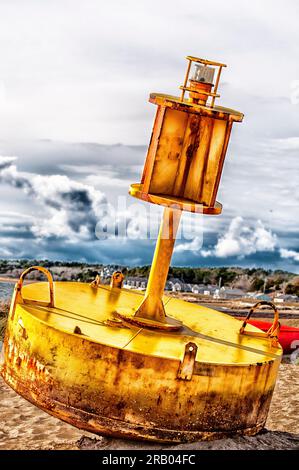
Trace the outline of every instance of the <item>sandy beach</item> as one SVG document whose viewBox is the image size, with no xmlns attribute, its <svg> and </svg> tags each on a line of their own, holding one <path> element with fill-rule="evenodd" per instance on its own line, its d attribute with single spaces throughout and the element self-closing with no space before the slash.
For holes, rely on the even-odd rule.
<svg viewBox="0 0 299 470">
<path fill-rule="evenodd" d="M 106 449 L 159 449 L 164 446 L 156 444 L 149 444 L 102 437 L 89 434 L 48 415 L 19 396 L 0 379 L 0 450 L 25 449 L 29 450 L 40 449 Z M 276 386 L 266 427 L 272 433 L 251 438 L 240 438 L 200 443 L 184 444 L 172 448 L 205 449 L 226 449 L 267 448 L 272 445 L 276 448 L 280 445 L 284 448 L 299 448 L 299 366 L 291 364 L 281 364 L 279 376 Z M 283 432 L 292 434 L 286 436 Z"/>
</svg>

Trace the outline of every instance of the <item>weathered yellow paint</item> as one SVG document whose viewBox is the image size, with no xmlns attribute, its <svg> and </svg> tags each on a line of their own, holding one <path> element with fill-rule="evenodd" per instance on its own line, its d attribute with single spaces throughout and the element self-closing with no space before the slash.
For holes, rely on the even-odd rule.
<svg viewBox="0 0 299 470">
<path fill-rule="evenodd" d="M 157 115 L 149 148 L 143 178 L 143 191 L 151 194 L 182 198 L 201 204 L 208 207 L 215 204 L 217 191 L 233 120 L 233 114 L 226 113 L 227 119 L 221 119 L 219 110 L 213 111 L 214 115 L 211 116 L 210 107 L 207 115 L 202 115 L 202 107 L 195 112 L 189 114 L 188 103 L 184 103 L 186 109 L 182 108 L 182 102 L 177 110 L 167 106 L 161 111 L 162 105 L 158 105 Z"/>
<path fill-rule="evenodd" d="M 129 194 L 135 198 L 155 204 L 162 205 L 167 207 L 176 208 L 182 210 L 200 214 L 213 215 L 217 215 L 221 214 L 222 210 L 222 205 L 216 201 L 214 206 L 205 206 L 185 198 L 161 195 L 157 195 L 149 193 L 144 192 L 143 184 L 135 183 L 130 185 Z"/>
<path fill-rule="evenodd" d="M 165 208 L 156 245 L 147 287 L 144 298 L 141 304 L 132 309 L 117 309 L 118 317 L 124 321 L 128 321 L 136 326 L 147 326 L 152 328 L 156 327 L 169 330 L 175 330 L 182 327 L 182 323 L 166 316 L 162 299 L 167 278 L 171 259 L 175 242 L 176 235 L 181 216 L 181 211 Z"/>
<path fill-rule="evenodd" d="M 124 289 L 101 286 L 96 289 L 86 284 L 57 282 L 54 284 L 55 308 L 17 303 L 14 318 L 10 315 L 4 344 L 1 374 L 12 387 L 32 402 L 54 415 L 84 429 L 99 433 L 169 441 L 185 441 L 234 433 L 254 433 L 264 425 L 282 352 L 281 347 L 273 348 L 269 339 L 239 335 L 241 322 L 220 312 L 164 296 L 165 313 L 183 322 L 184 329 L 170 333 L 137 328 L 112 327 L 105 324 L 107 318 L 115 318 L 113 313 L 118 306 L 132 308 L 142 301 L 143 294 Z M 188 381 L 177 379 L 178 370 L 183 359 L 185 346 L 191 340 L 198 348 L 192 379 Z M 22 291 L 24 299 L 46 300 L 48 296 L 48 283 L 35 283 L 24 286 Z M 259 331 L 255 327 L 248 325 L 248 331 Z M 77 326 L 81 334 L 73 333 Z"/>
<path fill-rule="evenodd" d="M 51 308 L 17 304 L 17 312 L 33 315 L 40 322 L 69 334 L 73 334 L 74 327 L 79 326 L 84 336 L 89 337 L 91 341 L 100 342 L 115 347 L 124 348 L 126 344 L 130 343 L 127 348 L 145 354 L 154 351 L 154 355 L 180 359 L 183 349 L 176 348 L 179 341 L 182 346 L 190 340 L 189 336 L 179 332 L 170 334 L 141 330 L 138 335 L 142 341 L 150 337 L 157 338 L 148 351 L 144 346 L 136 350 L 135 345 L 130 342 L 135 334 L 138 329 L 133 328 L 112 328 L 104 324 L 107 318 L 114 318 L 113 314 L 118 306 L 131 308 L 142 301 L 144 294 L 124 288 L 120 289 L 102 285 L 96 289 L 91 288 L 88 284 L 73 282 L 55 282 L 55 307 Z M 199 347 L 200 359 L 204 361 L 228 364 L 258 362 L 259 357 L 262 361 L 267 361 L 271 355 L 280 355 L 281 349 L 272 348 L 269 340 L 239 335 L 239 331 L 242 324 L 239 320 L 220 312 L 202 306 L 196 305 L 174 298 L 164 296 L 165 311 L 175 318 L 182 321 L 186 327 L 204 336 L 192 339 Z M 48 283 L 39 282 L 23 286 L 24 297 L 42 300 L 47 298 L 48 288 Z M 243 360 L 240 360 L 238 346 L 256 349 L 254 353 L 244 349 L 242 354 Z M 260 331 L 255 327 L 247 325 L 248 331 Z M 210 347 L 215 348 L 214 353 L 210 357 Z M 209 338 L 224 342 L 219 344 Z M 226 346 L 226 342 L 230 342 L 233 346 Z M 168 348 L 171 352 L 169 357 L 167 352 Z"/>
<path fill-rule="evenodd" d="M 244 114 L 234 109 L 221 106 L 216 106 L 212 107 L 200 105 L 194 103 L 187 100 L 181 101 L 177 96 L 160 93 L 151 93 L 149 100 L 152 103 L 162 107 L 174 109 L 189 113 L 197 113 L 203 116 L 226 120 L 231 120 L 235 122 L 243 122 Z"/>
</svg>

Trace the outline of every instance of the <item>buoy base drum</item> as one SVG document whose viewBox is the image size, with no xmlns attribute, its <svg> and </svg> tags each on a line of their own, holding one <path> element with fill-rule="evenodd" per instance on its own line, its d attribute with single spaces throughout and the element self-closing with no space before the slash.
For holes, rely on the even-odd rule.
<svg viewBox="0 0 299 470">
<path fill-rule="evenodd" d="M 141 327 L 118 325 L 115 316 L 118 306 L 131 309 L 142 302 L 143 294 L 129 290 L 104 286 L 95 289 L 87 284 L 72 282 L 57 282 L 52 285 L 53 303 L 49 303 L 48 283 L 40 282 L 23 286 L 21 295 L 16 286 L 15 301 L 12 305 L 2 352 L 1 373 L 5 381 L 18 393 L 47 412 L 81 429 L 104 435 L 173 443 L 216 438 L 238 434 L 254 434 L 264 427 L 282 354 L 281 346 L 274 347 L 268 338 L 240 334 L 241 322 L 225 314 L 169 297 L 162 297 L 166 315 L 184 323 L 179 331 L 153 330 Z M 257 328 L 247 324 L 246 331 L 259 332 Z"/>
</svg>

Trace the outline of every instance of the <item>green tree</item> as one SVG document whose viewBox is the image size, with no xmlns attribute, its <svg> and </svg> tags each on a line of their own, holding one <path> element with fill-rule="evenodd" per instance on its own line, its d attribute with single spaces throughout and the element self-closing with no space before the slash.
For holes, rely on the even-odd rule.
<svg viewBox="0 0 299 470">
<path fill-rule="evenodd" d="M 258 277 L 254 277 L 252 281 L 251 280 L 250 290 L 253 291 L 261 291 L 263 289 L 264 285 L 264 279 Z"/>
</svg>

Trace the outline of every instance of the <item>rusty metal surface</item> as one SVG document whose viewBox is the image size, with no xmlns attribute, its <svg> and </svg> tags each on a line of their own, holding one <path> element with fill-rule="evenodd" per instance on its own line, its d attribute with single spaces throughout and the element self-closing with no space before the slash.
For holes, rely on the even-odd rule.
<svg viewBox="0 0 299 470">
<path fill-rule="evenodd" d="M 179 368 L 177 376 L 178 379 L 187 380 L 191 380 L 194 372 L 195 362 L 197 352 L 198 348 L 196 344 L 192 342 L 188 342 L 190 343 L 186 344 L 184 356 Z"/>
<path fill-rule="evenodd" d="M 120 288 L 123 286 L 124 276 L 121 271 L 116 271 L 114 272 L 113 272 L 110 283 L 110 287 L 113 288 Z"/>
<path fill-rule="evenodd" d="M 150 102 L 159 106 L 188 113 L 197 114 L 201 116 L 210 117 L 217 119 L 226 120 L 232 120 L 235 122 L 243 122 L 244 114 L 236 110 L 229 108 L 221 106 L 214 106 L 213 108 L 189 102 L 188 100 L 181 101 L 179 97 L 172 95 L 165 94 L 161 93 L 151 93 L 149 100 Z"/>
<path fill-rule="evenodd" d="M 230 137 L 233 122 L 242 122 L 243 114 L 236 110 L 214 105 L 221 74 L 224 64 L 199 58 L 187 56 L 188 63 L 181 98 L 156 92 L 150 95 L 149 101 L 158 106 L 141 181 L 143 197 L 147 194 L 153 196 L 175 198 L 174 204 L 179 204 L 180 208 L 184 211 L 183 203 L 187 201 L 194 205 L 200 204 L 212 210 L 216 205 L 216 198 L 224 161 Z M 189 78 L 192 62 L 203 64 L 203 68 L 208 64 L 218 67 L 218 71 L 213 93 L 211 90 L 214 84 Z M 189 91 L 189 99 L 184 99 L 185 90 Z M 208 96 L 212 97 L 212 103 L 206 102 Z M 189 80 L 191 86 L 186 86 Z M 158 204 L 164 202 L 156 200 Z M 151 202 L 150 198 L 145 199 Z"/>
<path fill-rule="evenodd" d="M 167 279 L 169 268 L 175 242 L 176 235 L 179 225 L 182 211 L 166 208 L 164 210 L 151 267 L 146 290 L 143 300 L 137 308 L 133 310 L 134 314 L 133 319 L 129 309 L 129 315 L 122 315 L 123 320 L 129 319 L 131 324 L 135 324 L 137 326 L 141 326 L 161 329 L 166 330 L 179 330 L 182 326 L 182 321 L 167 317 L 163 303 L 163 296 Z M 117 310 L 118 315 L 122 314 Z"/>
<path fill-rule="evenodd" d="M 259 301 L 252 307 L 249 312 L 240 329 L 240 334 L 244 334 L 254 336 L 267 337 L 271 340 L 271 344 L 275 347 L 279 344 L 279 339 L 278 341 L 280 329 L 279 314 L 277 307 L 273 302 L 265 301 Z M 245 331 L 246 326 L 248 321 L 253 313 L 261 306 L 269 306 L 273 309 L 274 313 L 274 318 L 273 323 L 269 329 L 266 333 L 262 332 L 249 332 Z"/>
<path fill-rule="evenodd" d="M 233 121 L 231 119 L 225 120 L 180 111 L 176 109 L 166 108 L 163 119 L 155 119 L 153 133 L 148 152 L 144 175 L 143 192 L 155 195 L 161 195 L 183 199 L 209 207 L 213 207 L 216 202 L 216 197 Z M 158 115 L 162 114 L 158 105 Z"/>
<path fill-rule="evenodd" d="M 138 336 L 138 330 L 93 326 L 94 330 L 109 330 L 112 336 L 120 330 L 121 337 L 128 336 L 129 346 L 113 347 L 87 337 L 84 323 L 77 322 L 83 334 L 78 335 L 52 324 L 45 314 L 41 318 L 34 314 L 36 307 L 17 305 L 15 317 L 9 319 L 4 345 L 1 373 L 7 383 L 19 393 L 48 412 L 80 428 L 102 434 L 174 442 L 208 439 L 236 433 L 254 433 L 262 427 L 266 419 L 280 361 L 281 351 L 268 349 L 273 352 L 272 357 L 255 354 L 256 361 L 250 364 L 242 363 L 231 364 L 202 362 L 201 357 L 202 344 L 195 337 L 195 343 L 199 346 L 191 380 L 178 380 L 177 375 L 184 357 L 184 350 L 175 358 L 167 357 L 167 341 L 174 341 L 173 335 L 164 335 L 166 344 L 165 357 L 153 355 L 150 349 L 158 339 L 158 335 L 143 331 Z M 243 338 L 247 344 L 260 343 L 261 349 L 265 348 L 265 339 Z M 134 351 L 138 345 L 133 342 L 139 338 L 144 342 L 144 353 Z M 100 288 L 95 291 L 101 299 L 110 288 Z M 186 341 L 187 336 L 177 335 L 177 348 Z M 63 283 L 55 286 L 58 305 L 62 301 L 59 289 Z M 75 287 L 82 293 L 87 288 L 95 295 L 93 288 L 81 285 Z M 219 313 L 218 320 L 223 319 L 223 331 L 225 336 L 225 315 Z M 46 283 L 40 283 L 39 289 L 46 295 Z M 254 353 L 241 351 L 249 357 L 254 357 Z M 239 327 L 240 321 L 229 319 Z M 37 289 L 36 284 L 24 288 Z M 135 299 L 135 294 L 130 292 L 128 295 Z M 198 307 L 193 306 L 193 315 Z M 181 310 L 182 302 L 176 307 Z M 217 341 L 213 346 L 217 350 Z M 86 304 L 86 297 L 81 300 Z M 152 338 L 148 343 L 146 337 Z"/>
<path fill-rule="evenodd" d="M 211 215 L 217 215 L 221 214 L 222 210 L 222 205 L 216 201 L 214 206 L 206 206 L 187 199 L 186 198 L 152 194 L 144 192 L 143 185 L 139 183 L 135 183 L 130 185 L 129 194 L 134 197 L 141 200 L 155 204 L 162 205 L 166 207 L 176 207 L 181 210 L 200 214 Z"/>
</svg>

